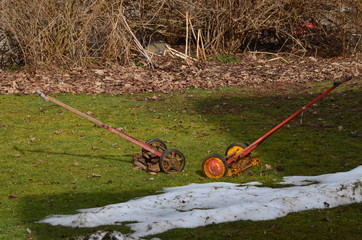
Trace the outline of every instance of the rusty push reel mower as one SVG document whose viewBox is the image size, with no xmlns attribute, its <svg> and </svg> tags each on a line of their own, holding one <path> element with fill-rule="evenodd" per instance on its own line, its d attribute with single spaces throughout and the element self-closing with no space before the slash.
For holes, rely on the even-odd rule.
<svg viewBox="0 0 362 240">
<path fill-rule="evenodd" d="M 341 81 L 334 82 L 333 86 L 328 89 L 306 105 L 293 114 L 254 142 L 247 146 L 242 144 L 236 143 L 230 145 L 226 150 L 225 157 L 217 154 L 212 154 L 205 158 L 202 163 L 202 170 L 205 176 L 209 178 L 234 177 L 239 176 L 248 169 L 254 166 L 260 166 L 261 159 L 255 158 L 251 156 L 251 152 L 257 148 L 263 141 L 305 110 L 321 99 L 330 92 L 337 87 L 343 83 L 348 81 L 353 78 L 350 76 L 345 78 Z"/>
<path fill-rule="evenodd" d="M 147 171 L 148 172 L 153 172 L 176 173 L 180 172 L 185 168 L 186 160 L 182 152 L 176 149 L 168 149 L 166 145 L 162 140 L 158 139 L 151 139 L 144 143 L 124 133 L 101 122 L 59 101 L 43 93 L 39 90 L 36 90 L 36 93 L 40 95 L 45 101 L 51 101 L 60 106 L 90 121 L 101 127 L 102 127 L 135 144 L 143 148 L 140 154 L 134 154 L 134 163 L 137 167 Z"/>
</svg>

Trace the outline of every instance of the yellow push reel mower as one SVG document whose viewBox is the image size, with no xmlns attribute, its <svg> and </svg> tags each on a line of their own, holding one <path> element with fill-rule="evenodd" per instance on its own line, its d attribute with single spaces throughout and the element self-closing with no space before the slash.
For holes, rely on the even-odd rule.
<svg viewBox="0 0 362 240">
<path fill-rule="evenodd" d="M 248 169 L 254 166 L 260 166 L 261 159 L 255 158 L 251 156 L 251 152 L 255 149 L 265 140 L 271 135 L 305 110 L 321 99 L 330 92 L 341 84 L 348 81 L 353 78 L 350 76 L 343 79 L 345 80 L 334 82 L 332 87 L 328 89 L 306 105 L 293 114 L 254 142 L 247 146 L 242 144 L 236 143 L 230 145 L 226 150 L 225 157 L 218 154 L 212 154 L 205 158 L 202 163 L 202 169 L 205 176 L 209 178 L 213 178 L 230 177 L 239 176 Z"/>
</svg>

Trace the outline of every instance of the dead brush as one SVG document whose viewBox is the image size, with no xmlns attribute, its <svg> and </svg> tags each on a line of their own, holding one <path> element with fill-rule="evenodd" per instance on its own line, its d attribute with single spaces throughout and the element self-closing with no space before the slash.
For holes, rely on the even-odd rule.
<svg viewBox="0 0 362 240">
<path fill-rule="evenodd" d="M 143 48 L 152 42 L 161 40 L 173 45 L 193 45 L 197 52 L 184 51 L 190 55 L 196 55 L 202 60 L 207 55 L 224 52 L 232 53 L 240 51 L 273 51 L 297 54 L 336 55 L 361 52 L 361 42 L 362 3 L 358 0 L 343 1 L 315 0 L 215 0 L 208 1 L 184 0 L 145 0 L 141 1 L 119 0 L 70 0 L 62 1 L 34 0 L 31 4 L 24 0 L 0 2 L 0 21 L 4 30 L 16 40 L 20 48 L 26 64 L 43 65 L 72 66 L 107 65 L 116 63 L 129 65 L 136 58 L 146 59 L 148 63 L 152 61 Z M 312 23 L 314 27 L 305 27 L 307 23 Z"/>
<path fill-rule="evenodd" d="M 118 18 L 119 7 L 115 3 L 111 4 L 107 1 L 97 1 L 91 0 L 79 1 L 75 0 L 59 1 L 34 0 L 32 4 L 24 0 L 15 1 L 3 1 L 1 7 L 1 20 L 16 38 L 24 54 L 26 63 L 39 65 L 50 65 L 50 64 L 70 66 L 78 65 L 103 64 L 114 61 L 128 62 L 130 58 L 130 46 L 131 38 L 127 35 L 125 30 Z"/>
</svg>

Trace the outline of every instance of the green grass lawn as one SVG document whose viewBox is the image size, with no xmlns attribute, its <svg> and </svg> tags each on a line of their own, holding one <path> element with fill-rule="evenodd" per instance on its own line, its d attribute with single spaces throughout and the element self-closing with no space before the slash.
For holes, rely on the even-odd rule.
<svg viewBox="0 0 362 240">
<path fill-rule="evenodd" d="M 330 86 L 329 82 L 306 86 L 304 90 L 289 90 L 260 94 L 257 89 L 226 88 L 213 90 L 190 90 L 168 94 L 104 95 L 86 95 L 58 94 L 53 97 L 85 113 L 92 113 L 93 117 L 142 141 L 157 138 L 164 140 L 170 148 L 177 148 L 185 154 L 187 163 L 184 172 L 177 174 L 159 174 L 154 176 L 142 171 L 133 170 L 133 154 L 142 151 L 139 147 L 102 128 L 95 127 L 93 123 L 51 103 L 47 103 L 35 94 L 26 96 L 0 95 L 1 110 L 0 121 L 0 182 L 0 239 L 69 239 L 97 230 L 115 230 L 130 233 L 126 226 L 103 226 L 96 228 L 75 229 L 35 223 L 51 214 L 74 214 L 77 209 L 89 208 L 127 201 L 135 198 L 157 193 L 164 187 L 180 186 L 190 183 L 206 183 L 214 181 L 224 181 L 236 183 L 258 181 L 272 187 L 285 176 L 296 175 L 316 175 L 350 170 L 362 164 L 362 138 L 357 136 L 362 132 L 362 107 L 361 88 L 343 85 L 280 130 L 265 141 L 252 155 L 262 158 L 263 167 L 250 169 L 248 176 L 214 180 L 205 178 L 201 171 L 201 161 L 211 153 L 224 154 L 226 147 L 232 143 L 252 142 L 304 105 Z M 357 239 L 362 233 L 362 204 L 354 204 L 330 209 L 294 213 L 277 220 L 256 222 L 244 221 L 206 226 L 193 229 L 177 229 L 155 236 L 164 239 Z M 265 163 L 282 171 L 265 171 Z"/>
</svg>

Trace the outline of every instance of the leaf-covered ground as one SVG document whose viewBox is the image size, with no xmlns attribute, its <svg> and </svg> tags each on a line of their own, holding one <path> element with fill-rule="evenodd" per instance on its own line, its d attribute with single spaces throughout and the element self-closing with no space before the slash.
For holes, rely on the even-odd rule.
<svg viewBox="0 0 362 240">
<path fill-rule="evenodd" d="M 264 90 L 271 89 L 271 86 L 281 86 L 285 87 L 289 85 L 302 84 L 308 82 L 338 79 L 346 75 L 362 76 L 362 59 L 357 57 L 321 59 L 317 59 L 313 57 L 286 57 L 270 54 L 254 54 L 243 55 L 238 62 L 225 63 L 214 61 L 193 63 L 188 65 L 185 61 L 173 59 L 165 56 L 154 56 L 153 60 L 155 64 L 155 68 L 133 66 L 129 67 L 112 66 L 104 69 L 96 68 L 91 69 L 81 68 L 76 68 L 68 70 L 63 70 L 27 68 L 20 70 L 0 70 L 0 94 L 32 94 L 37 88 L 47 93 L 60 93 L 67 92 L 96 94 L 94 93 L 124 94 L 148 92 L 169 92 L 192 88 L 214 88 L 226 86 L 249 86 L 256 87 L 265 86 Z"/>
</svg>

